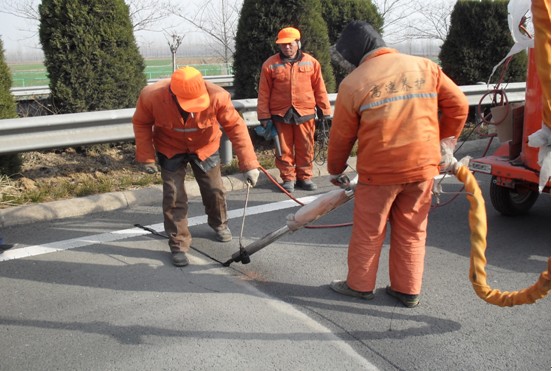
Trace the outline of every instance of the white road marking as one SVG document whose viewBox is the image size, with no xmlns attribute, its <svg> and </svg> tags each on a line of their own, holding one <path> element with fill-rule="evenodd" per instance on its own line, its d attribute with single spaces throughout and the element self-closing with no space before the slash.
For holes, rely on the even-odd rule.
<svg viewBox="0 0 552 371">
<path fill-rule="evenodd" d="M 41 245 L 34 245 L 6 251 L 0 254 L 0 261 L 4 261 L 23 258 L 76 248 L 97 244 L 106 243 L 149 234 L 150 232 L 137 227 L 133 228 L 110 232 L 60 241 L 56 241 Z M 266 213 L 277 210 L 281 210 L 298 206 L 296 202 L 292 200 L 260 205 L 247 208 L 246 215 L 252 215 Z M 189 218 L 188 223 L 190 227 L 207 223 L 207 215 L 202 215 Z M 243 209 L 228 210 L 228 219 L 243 217 Z M 164 232 L 163 223 L 145 226 L 158 232 Z M 306 196 L 297 200 L 304 204 L 307 204 L 313 201 L 317 196 Z"/>
</svg>

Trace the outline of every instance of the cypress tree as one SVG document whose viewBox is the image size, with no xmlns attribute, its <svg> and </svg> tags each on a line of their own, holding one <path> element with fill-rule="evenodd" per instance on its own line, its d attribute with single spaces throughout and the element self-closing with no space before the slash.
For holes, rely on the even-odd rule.
<svg viewBox="0 0 552 371">
<path fill-rule="evenodd" d="M 508 26 L 507 1 L 496 1 L 484 0 L 480 2 L 468 1 L 458 1 L 455 6 L 451 15 L 451 24 L 448 36 L 441 49 L 439 56 L 444 72 L 459 85 L 471 85 L 480 82 L 487 82 L 494 66 L 506 56 L 514 42 L 511 36 Z M 522 52 L 514 56 L 504 76 L 504 82 L 525 81 L 527 64 L 527 54 Z M 496 83 L 500 77 L 500 73 L 494 73 L 490 83 Z"/>
<path fill-rule="evenodd" d="M 344 27 L 350 22 L 354 20 L 359 20 L 368 22 L 377 30 L 382 33 L 383 20 L 376 7 L 371 0 L 321 0 L 322 8 L 322 14 L 328 28 L 329 44 L 335 44 Z M 339 65 L 332 62 L 332 66 L 337 86 L 348 73 Z"/>
<path fill-rule="evenodd" d="M 133 107 L 141 90 L 147 84 L 144 72 L 145 64 L 136 44 L 130 19 L 128 6 L 121 0 L 90 0 L 83 2 L 72 0 L 43 0 L 39 7 L 40 20 L 39 35 L 45 56 L 45 64 L 50 82 L 52 105 L 61 113 L 82 112 L 126 108 Z"/>
<path fill-rule="evenodd" d="M 16 104 L 10 90 L 12 86 L 12 81 L 11 72 L 5 60 L 5 57 L 2 38 L 0 40 L 0 119 L 16 118 L 17 116 Z M 21 159 L 19 154 L 0 155 L 0 174 L 6 175 L 10 176 L 19 172 L 21 165 Z"/>
<path fill-rule="evenodd" d="M 329 43 L 334 44 L 337 40 L 339 35 L 345 26 L 350 22 L 354 20 L 359 20 L 368 22 L 377 30 L 382 33 L 383 19 L 377 11 L 376 7 L 371 0 L 321 0 L 323 17 L 327 24 L 328 28 Z"/>
<path fill-rule="evenodd" d="M 302 38 L 302 50 L 316 58 L 320 62 L 325 83 L 329 92 L 335 91 L 335 82 L 330 61 L 328 32 L 326 24 L 322 16 L 320 0 L 276 0 L 272 1 L 256 0 L 244 0 L 240 16 L 236 37 L 236 51 L 234 57 L 234 76 L 235 98 L 239 99 L 250 98 L 256 98 L 261 66 L 268 57 L 278 52 L 275 42 L 279 30 L 285 27 L 294 27 L 300 30 Z"/>
<path fill-rule="evenodd" d="M 3 46 L 3 42 L 0 38 L 0 118 L 2 119 L 13 118 L 17 117 L 16 106 L 15 100 L 11 94 L 10 90 L 12 86 L 12 81 L 11 72 L 5 60 L 5 52 Z"/>
</svg>

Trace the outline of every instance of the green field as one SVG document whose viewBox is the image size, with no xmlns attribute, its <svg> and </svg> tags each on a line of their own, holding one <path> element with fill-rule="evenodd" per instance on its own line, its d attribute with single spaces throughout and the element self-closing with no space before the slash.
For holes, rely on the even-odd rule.
<svg viewBox="0 0 552 371">
<path fill-rule="evenodd" d="M 34 63 L 30 64 L 10 64 L 9 67 L 12 73 L 12 87 L 48 86 L 49 82 L 46 70 L 43 64 L 39 63 Z M 171 76 L 172 70 L 172 60 L 168 59 L 153 59 L 151 60 L 146 60 L 145 74 L 147 79 L 157 79 Z M 201 71 L 204 76 L 212 76 L 232 74 L 230 65 L 228 68 L 225 64 L 191 64 L 196 68 Z M 177 62 L 182 66 L 184 63 Z"/>
</svg>

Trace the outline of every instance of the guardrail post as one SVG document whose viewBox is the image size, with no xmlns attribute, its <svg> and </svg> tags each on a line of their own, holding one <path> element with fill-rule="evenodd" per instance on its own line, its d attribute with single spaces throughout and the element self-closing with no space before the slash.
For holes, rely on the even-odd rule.
<svg viewBox="0 0 552 371">
<path fill-rule="evenodd" d="M 232 145 L 229 139 L 224 131 L 223 130 L 223 134 L 220 140 L 220 148 L 219 152 L 221 160 L 221 164 L 224 165 L 228 165 L 232 160 L 233 156 L 232 149 Z"/>
</svg>

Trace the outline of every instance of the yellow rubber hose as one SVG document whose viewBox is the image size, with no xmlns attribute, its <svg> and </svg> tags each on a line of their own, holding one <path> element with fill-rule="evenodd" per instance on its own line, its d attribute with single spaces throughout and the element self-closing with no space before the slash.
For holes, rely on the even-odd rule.
<svg viewBox="0 0 552 371">
<path fill-rule="evenodd" d="M 487 224 L 485 205 L 480 188 L 474 176 L 466 166 L 460 166 L 456 174 L 457 178 L 464 183 L 466 191 L 468 192 L 467 198 L 470 204 L 469 216 L 470 236 L 471 245 L 469 278 L 477 295 L 488 303 L 499 306 L 511 306 L 525 304 L 531 304 L 547 295 L 550 290 L 550 257 L 548 260 L 548 269 L 541 273 L 536 283 L 531 286 L 521 290 L 513 292 L 502 292 L 497 289 L 493 289 L 487 284 L 485 268 L 486 264 L 485 252 L 486 248 Z"/>
</svg>

